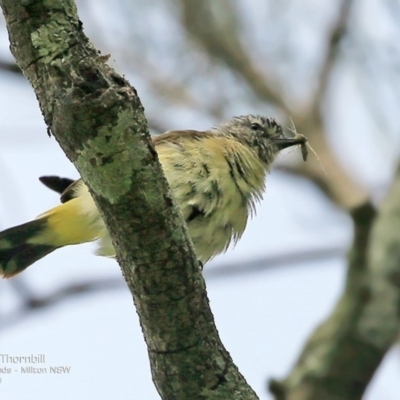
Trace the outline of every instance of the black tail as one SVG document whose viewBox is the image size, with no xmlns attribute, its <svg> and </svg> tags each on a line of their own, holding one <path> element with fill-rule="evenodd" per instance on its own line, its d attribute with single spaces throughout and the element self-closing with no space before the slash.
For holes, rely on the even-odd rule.
<svg viewBox="0 0 400 400">
<path fill-rule="evenodd" d="M 33 239 L 46 227 L 46 219 L 42 219 L 39 219 L 14 227 L 8 229 L 4 231 L 0 232 L 0 276 L 7 278 L 11 277 L 21 272 L 32 264 L 57 248 L 57 247 L 41 244 L 35 244 Z"/>
</svg>

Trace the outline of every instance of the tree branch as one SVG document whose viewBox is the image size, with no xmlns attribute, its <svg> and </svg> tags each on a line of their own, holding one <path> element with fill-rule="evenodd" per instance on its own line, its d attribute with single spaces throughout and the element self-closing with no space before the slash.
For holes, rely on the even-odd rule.
<svg viewBox="0 0 400 400">
<path fill-rule="evenodd" d="M 368 201 L 370 197 L 369 192 L 346 171 L 333 152 L 328 142 L 327 136 L 324 132 L 325 128 L 321 113 L 320 111 L 318 115 L 313 115 L 307 114 L 296 119 L 296 127 L 299 133 L 305 134 L 318 157 L 311 155 L 306 163 L 301 163 L 297 168 L 297 174 L 310 178 L 327 195 L 334 204 L 348 211 L 361 205 Z"/>
<path fill-rule="evenodd" d="M 7 329 L 22 321 L 27 317 L 32 315 L 33 312 L 45 311 L 52 307 L 58 306 L 61 303 L 67 301 L 72 297 L 87 295 L 100 292 L 103 293 L 106 291 L 121 289 L 126 287 L 121 279 L 97 278 L 67 284 L 46 295 L 37 295 L 31 291 L 29 285 L 24 284 L 24 282 L 16 278 L 10 282 L 17 282 L 17 288 L 27 289 L 28 293 L 22 292 L 18 289 L 18 294 L 22 299 L 22 305 L 15 311 L 6 315 L 0 315 L 0 329 Z"/>
<path fill-rule="evenodd" d="M 22 72 L 18 65 L 14 63 L 5 61 L 4 60 L 0 60 L 0 70 L 14 73 L 22 76 Z"/>
<path fill-rule="evenodd" d="M 335 400 L 339 399 L 356 400 L 361 398 L 369 382 L 384 356 L 397 338 L 400 326 L 400 239 L 397 228 L 400 224 L 400 168 L 396 179 L 376 218 L 374 208 L 367 204 L 356 209 L 352 214 L 355 226 L 355 234 L 353 246 L 349 256 L 349 267 L 346 288 L 331 316 L 311 336 L 292 372 L 283 382 L 271 381 L 270 388 L 278 400 L 309 400 L 314 399 Z"/>
<path fill-rule="evenodd" d="M 34 88 L 50 133 L 54 135 L 87 184 L 112 236 L 118 259 L 137 308 L 148 348 L 154 382 L 163 399 L 257 399 L 255 394 L 238 371 L 219 339 L 207 299 L 204 282 L 181 216 L 174 204 L 148 133 L 142 106 L 135 90 L 119 75 L 106 64 L 106 58 L 99 55 L 83 33 L 82 24 L 78 19 L 75 5 L 72 0 L 26 0 L 19 2 L 12 0 L 0 0 L 7 23 L 12 51 L 20 67 Z"/>
<path fill-rule="evenodd" d="M 187 31 L 197 43 L 201 45 L 211 57 L 225 64 L 232 70 L 244 78 L 246 82 L 260 99 L 271 103 L 282 109 L 285 113 L 290 115 L 291 111 L 285 101 L 282 95 L 283 91 L 278 82 L 278 80 L 271 70 L 266 75 L 257 70 L 240 42 L 238 31 L 238 19 L 234 5 L 231 0 L 223 0 L 223 6 L 220 5 L 225 20 L 232 19 L 223 25 L 213 12 L 211 3 L 202 1 L 192 0 L 180 0 L 183 16 L 183 23 Z M 263 65 L 264 70 L 268 67 Z"/>
<path fill-rule="evenodd" d="M 322 63 L 317 81 L 318 84 L 311 109 L 311 114 L 319 115 L 321 104 L 324 98 L 333 69 L 335 67 L 338 56 L 340 44 L 345 36 L 347 29 L 348 22 L 353 4 L 353 0 L 343 0 L 339 8 L 337 18 L 333 24 L 327 40 L 327 48 L 326 55 Z"/>
</svg>

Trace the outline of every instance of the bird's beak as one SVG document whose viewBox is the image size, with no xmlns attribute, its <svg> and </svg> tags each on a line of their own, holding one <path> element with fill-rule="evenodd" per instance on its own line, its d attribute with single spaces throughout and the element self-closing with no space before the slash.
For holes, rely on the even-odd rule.
<svg viewBox="0 0 400 400">
<path fill-rule="evenodd" d="M 305 143 L 307 139 L 303 136 L 300 137 L 289 138 L 281 137 L 273 139 L 272 138 L 272 142 L 278 147 L 279 151 L 294 145 L 301 145 Z"/>
</svg>

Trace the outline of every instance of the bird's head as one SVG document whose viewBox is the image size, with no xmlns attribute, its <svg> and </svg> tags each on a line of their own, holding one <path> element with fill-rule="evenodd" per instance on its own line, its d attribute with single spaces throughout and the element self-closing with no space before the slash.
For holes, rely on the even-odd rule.
<svg viewBox="0 0 400 400">
<path fill-rule="evenodd" d="M 282 128 L 274 119 L 262 116 L 247 115 L 236 117 L 214 128 L 212 132 L 224 135 L 228 135 L 233 137 L 240 142 L 254 149 L 261 160 L 265 163 L 269 165 L 273 162 L 279 151 L 294 145 L 299 145 L 304 144 L 306 140 L 304 136 L 300 135 L 289 138 L 284 136 Z"/>
</svg>

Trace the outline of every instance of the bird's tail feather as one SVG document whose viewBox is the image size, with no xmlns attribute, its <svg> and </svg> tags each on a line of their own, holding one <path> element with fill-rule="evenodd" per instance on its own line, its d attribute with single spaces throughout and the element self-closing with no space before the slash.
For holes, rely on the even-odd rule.
<svg viewBox="0 0 400 400">
<path fill-rule="evenodd" d="M 54 250 L 59 246 L 44 244 L 32 243 L 40 234 L 40 233 L 46 229 L 46 218 L 41 218 L 29 222 L 6 230 L 0 233 L 0 277 L 9 278 L 21 272 L 29 266 Z"/>
<path fill-rule="evenodd" d="M 75 198 L 48 211 L 32 221 L 15 227 L 10 228 L 0 233 L 0 276 L 7 278 L 11 277 L 21 272 L 29 266 L 43 257 L 56 249 L 67 245 L 83 243 L 95 240 L 99 237 L 99 225 L 100 217 L 97 212 L 94 217 L 89 213 L 82 211 L 79 198 Z"/>
</svg>

